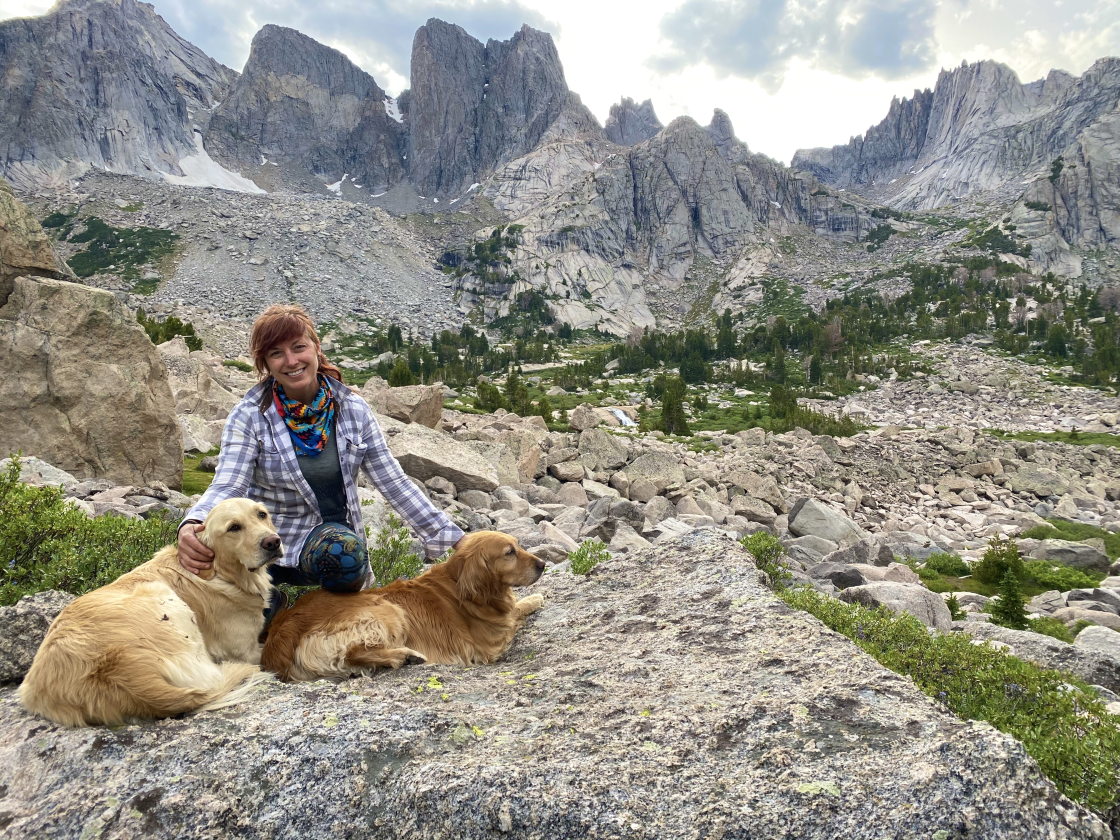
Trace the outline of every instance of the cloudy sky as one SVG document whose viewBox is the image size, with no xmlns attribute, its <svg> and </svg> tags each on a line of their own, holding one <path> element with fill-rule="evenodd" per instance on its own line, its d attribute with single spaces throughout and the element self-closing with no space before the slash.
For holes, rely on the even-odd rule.
<svg viewBox="0 0 1120 840">
<path fill-rule="evenodd" d="M 685 114 L 706 125 L 715 106 L 729 112 L 739 137 L 753 149 L 787 162 L 797 148 L 842 143 L 883 118 L 892 96 L 910 96 L 915 88 L 933 87 L 940 69 L 987 57 L 1007 63 L 1026 82 L 1045 75 L 1053 67 L 1081 74 L 1099 57 L 1120 55 L 1120 1 L 1106 0 L 640 0 L 400 0 L 154 0 L 155 9 L 182 35 L 228 66 L 241 70 L 254 33 L 267 22 L 290 26 L 343 51 L 392 94 L 407 87 L 412 34 L 430 16 L 457 23 L 479 39 L 507 39 L 523 22 L 553 33 L 570 86 L 602 121 L 620 96 L 651 100 L 663 123 Z M 45 13 L 54 0 L 0 0 L 0 19 Z"/>
</svg>

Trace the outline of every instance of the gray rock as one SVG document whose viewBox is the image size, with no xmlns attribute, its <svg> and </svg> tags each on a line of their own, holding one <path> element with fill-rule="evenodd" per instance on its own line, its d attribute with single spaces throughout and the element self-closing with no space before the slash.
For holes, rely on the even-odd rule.
<svg viewBox="0 0 1120 840">
<path fill-rule="evenodd" d="M 437 475 L 444 477 L 461 490 L 473 490 L 492 491 L 500 485 L 499 472 L 496 466 L 476 449 L 444 434 L 417 424 L 409 424 L 390 439 L 389 446 L 391 452 L 408 475 L 423 482 Z M 470 441 L 474 445 L 482 442 Z"/>
<path fill-rule="evenodd" d="M 1069 627 L 1074 627 L 1078 621 L 1082 621 L 1120 631 L 1120 616 L 1113 612 L 1091 602 L 1082 602 L 1083 607 L 1068 606 L 1057 610 L 1053 613 L 1053 618 L 1061 621 Z"/>
<path fill-rule="evenodd" d="M 576 507 L 586 507 L 590 501 L 584 488 L 578 482 L 572 481 L 563 483 L 557 493 L 557 496 L 563 504 Z"/>
<path fill-rule="evenodd" d="M 647 502 L 644 509 L 645 517 L 652 523 L 656 525 L 663 520 L 675 516 L 675 511 L 674 506 L 664 497 L 658 496 Z"/>
<path fill-rule="evenodd" d="M 1120 658 L 1092 649 L 1087 645 L 1070 644 L 1051 637 L 1029 631 L 1014 630 L 993 624 L 957 621 L 953 623 L 952 630 L 965 632 L 977 639 L 995 641 L 1009 645 L 1012 655 L 1048 669 L 1069 672 L 1091 684 L 1101 685 L 1110 690 L 1120 692 Z M 1084 628 L 1078 638 L 1087 631 L 1116 633 L 1106 628 Z"/>
<path fill-rule="evenodd" d="M 1037 612 L 1044 615 L 1050 615 L 1057 610 L 1066 606 L 1065 597 L 1063 593 L 1057 590 L 1050 590 L 1034 597 L 1028 602 L 1028 610 L 1031 612 Z"/>
<path fill-rule="evenodd" d="M 74 489 L 79 483 L 78 479 L 69 473 L 54 467 L 48 463 L 38 458 L 28 456 L 20 457 L 16 456 L 19 462 L 19 481 L 28 485 L 62 487 L 65 492 Z M 11 464 L 12 457 L 0 459 L 0 474 L 6 473 Z"/>
<path fill-rule="evenodd" d="M 872 538 L 865 538 L 855 544 L 831 553 L 825 556 L 825 562 L 848 564 L 864 564 L 885 567 L 895 562 L 893 553 L 887 545 Z"/>
<path fill-rule="evenodd" d="M 14 606 L 0 608 L 0 683 L 20 682 L 27 672 L 52 621 L 65 606 L 76 598 L 72 594 L 55 591 L 46 591 L 22 597 Z"/>
<path fill-rule="evenodd" d="M 1109 607 L 1120 615 L 1120 594 L 1108 589 L 1098 588 L 1090 589 L 1074 589 L 1066 593 L 1066 605 L 1072 607 L 1084 607 L 1091 603 L 1098 603 Z"/>
<path fill-rule="evenodd" d="M 303 838 L 449 836 L 476 824 L 484 834 L 519 836 L 705 837 L 725 829 L 758 837 L 832 838 L 929 837 L 966 819 L 971 835 L 996 838 L 1105 837 L 1106 829 L 1095 816 L 1060 796 L 1017 741 L 985 724 L 963 721 L 810 616 L 793 611 L 762 586 L 750 558 L 733 540 L 709 531 L 697 531 L 667 544 L 614 557 L 585 577 L 553 571 L 533 587 L 546 598 L 499 663 L 474 669 L 440 666 L 389 671 L 337 685 L 268 683 L 247 704 L 191 717 L 118 729 L 66 729 L 45 723 L 16 706 L 12 689 L 0 690 L 0 776 L 9 835 L 42 836 L 45 824 L 56 836 L 77 837 L 91 821 L 136 821 L 148 834 L 185 833 L 195 837 L 228 835 L 232 812 L 247 825 L 277 824 Z M 799 736 L 825 745 L 857 727 L 861 738 L 821 752 L 790 748 L 773 724 L 796 713 Z M 323 795 L 307 808 L 306 792 L 350 790 L 356 777 L 365 780 L 360 795 Z M 711 702 L 712 696 L 752 699 L 744 708 Z M 666 765 L 674 767 L 672 792 L 665 794 Z M 687 703 L 687 726 L 670 710 Z"/>
<path fill-rule="evenodd" d="M 631 500 L 639 502 L 648 502 L 658 495 L 658 488 L 653 482 L 643 476 L 639 476 L 630 481 L 628 489 L 628 496 Z"/>
<path fill-rule="evenodd" d="M 468 506 L 476 510 L 485 511 L 491 510 L 493 506 L 493 500 L 490 494 L 481 490 L 460 490 L 457 495 L 459 501 Z"/>
<path fill-rule="evenodd" d="M 1120 632 L 1106 627 L 1093 626 L 1084 628 L 1075 638 L 1074 645 L 1076 649 L 1099 654 L 1116 662 L 1115 669 L 1120 672 Z M 1120 686 L 1113 689 L 1120 692 Z M 1116 682 L 1120 682 L 1119 677 Z"/>
<path fill-rule="evenodd" d="M 851 587 L 861 586 L 869 582 L 859 569 L 851 565 L 824 561 L 812 568 L 809 573 L 811 578 L 830 581 L 835 587 L 842 590 Z"/>
<path fill-rule="evenodd" d="M 553 464 L 548 468 L 550 473 L 561 482 L 581 482 L 585 476 L 585 469 L 582 463 L 578 461 L 564 461 L 564 462 Z"/>
<path fill-rule="evenodd" d="M 1061 495 L 1069 491 L 1069 481 L 1058 473 L 1051 469 L 1030 464 L 1026 464 L 1018 470 L 1010 474 L 1010 486 L 1016 492 L 1029 492 L 1041 498 Z"/>
<path fill-rule="evenodd" d="M 627 465 L 626 470 L 631 479 L 632 484 L 640 478 L 646 479 L 658 487 L 663 488 L 672 484 L 684 485 L 686 481 L 683 468 L 678 464 L 675 458 L 667 454 L 659 452 L 649 452 L 640 456 Z"/>
<path fill-rule="evenodd" d="M 787 547 L 798 546 L 809 549 L 823 556 L 839 549 L 839 545 L 829 540 L 813 535 L 808 535 L 784 541 L 784 543 Z"/>
<path fill-rule="evenodd" d="M 789 512 L 789 532 L 795 536 L 813 535 L 844 545 L 850 545 L 859 541 L 865 536 L 865 532 L 849 518 L 811 498 L 802 498 L 796 502 Z"/>
<path fill-rule="evenodd" d="M 772 525 L 776 517 L 774 510 L 768 503 L 759 499 L 744 495 L 734 496 L 731 502 L 731 509 L 737 515 L 742 516 L 750 521 L 758 522 L 767 525 Z"/>
<path fill-rule="evenodd" d="M 0 453 L 24 451 L 79 477 L 104 477 L 118 484 L 144 484 L 155 480 L 176 488 L 181 485 L 183 470 L 182 439 L 165 363 L 132 313 L 109 292 L 65 281 L 28 277 L 0 278 L 0 359 L 5 368 L 20 373 L 0 385 Z M 0 197 L 0 212 L 7 209 Z M 0 217 L 0 229 L 7 221 Z"/>
<path fill-rule="evenodd" d="M 619 103 L 611 105 L 604 131 L 608 139 L 619 145 L 631 146 L 649 139 L 661 131 L 663 125 L 656 116 L 651 100 L 647 99 L 637 106 L 630 97 L 623 97 Z"/>
<path fill-rule="evenodd" d="M 840 594 L 840 600 L 873 608 L 884 606 L 896 613 L 909 613 L 928 626 L 943 631 L 949 631 L 952 621 L 949 611 L 941 597 L 918 584 L 911 584 L 883 581 L 850 588 Z"/>
<path fill-rule="evenodd" d="M 581 433 L 578 449 L 581 454 L 588 456 L 592 459 L 591 469 L 598 471 L 609 471 L 617 469 L 627 463 L 627 448 L 625 444 L 613 435 L 598 428 L 589 428 Z"/>
<path fill-rule="evenodd" d="M 1030 553 L 1032 557 L 1059 562 L 1072 568 L 1103 573 L 1108 573 L 1110 562 L 1106 554 L 1099 549 L 1081 542 L 1076 542 L 1053 539 L 1047 539 L 1041 541 L 1038 547 Z"/>
<path fill-rule="evenodd" d="M 581 403 L 569 413 L 569 427 L 574 431 L 582 432 L 599 426 L 602 422 L 601 416 L 595 412 L 594 407 L 587 403 Z"/>
</svg>

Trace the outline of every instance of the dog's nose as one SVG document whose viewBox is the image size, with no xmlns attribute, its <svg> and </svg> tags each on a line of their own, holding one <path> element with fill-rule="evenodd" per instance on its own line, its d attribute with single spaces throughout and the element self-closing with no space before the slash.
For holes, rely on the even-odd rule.
<svg viewBox="0 0 1120 840">
<path fill-rule="evenodd" d="M 280 549 L 281 543 L 279 536 L 275 535 L 271 535 L 262 539 L 260 544 L 263 549 L 270 552 L 274 552 Z"/>
<path fill-rule="evenodd" d="M 536 567 L 539 571 L 543 572 L 546 567 L 546 563 L 543 559 L 537 558 L 536 561 Z"/>
</svg>

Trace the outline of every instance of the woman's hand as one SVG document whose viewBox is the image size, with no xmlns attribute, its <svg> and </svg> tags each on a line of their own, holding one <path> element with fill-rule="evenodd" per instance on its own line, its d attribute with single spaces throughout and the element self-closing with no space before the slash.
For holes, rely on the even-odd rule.
<svg viewBox="0 0 1120 840">
<path fill-rule="evenodd" d="M 203 524 L 190 522 L 181 527 L 178 534 L 179 562 L 184 569 L 196 575 L 201 571 L 207 570 L 211 567 L 211 563 L 214 553 L 198 539 L 196 532 L 202 529 Z"/>
</svg>

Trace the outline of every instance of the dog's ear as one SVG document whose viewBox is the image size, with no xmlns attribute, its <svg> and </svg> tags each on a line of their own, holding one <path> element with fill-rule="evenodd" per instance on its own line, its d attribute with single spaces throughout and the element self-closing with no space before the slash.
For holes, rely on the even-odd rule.
<svg viewBox="0 0 1120 840">
<path fill-rule="evenodd" d="M 450 571 L 457 582 L 457 590 L 460 600 L 484 603 L 489 596 L 492 588 L 492 577 L 483 552 L 484 542 L 479 539 L 470 539 L 461 548 L 457 549 L 448 562 Z"/>
<path fill-rule="evenodd" d="M 208 581 L 212 580 L 216 575 L 215 566 L 217 558 L 216 552 L 211 562 L 210 568 L 198 571 L 198 576 L 201 580 Z M 212 540 L 204 525 L 196 531 L 195 535 L 203 545 L 213 550 Z"/>
</svg>

